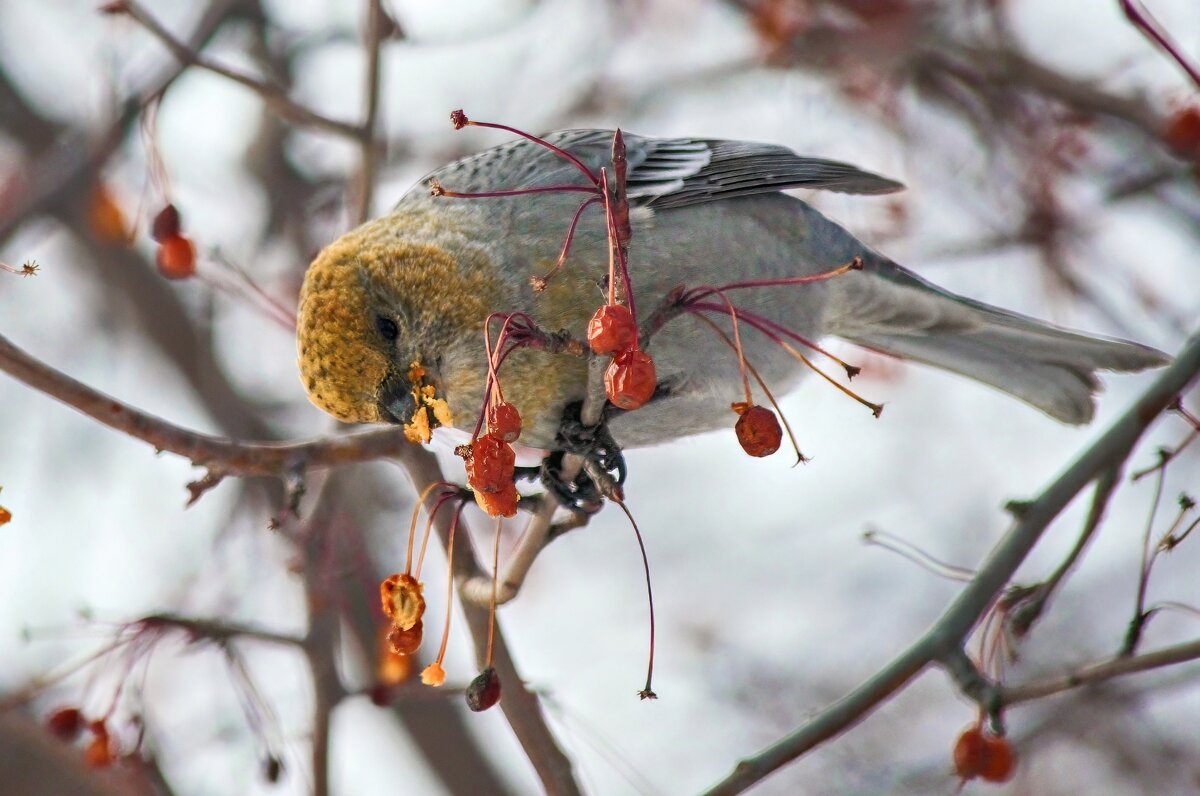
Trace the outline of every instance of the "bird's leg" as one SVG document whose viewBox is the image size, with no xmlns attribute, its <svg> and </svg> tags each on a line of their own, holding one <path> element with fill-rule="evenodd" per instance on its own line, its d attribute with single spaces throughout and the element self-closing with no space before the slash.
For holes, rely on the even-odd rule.
<svg viewBox="0 0 1200 796">
<path fill-rule="evenodd" d="M 575 513 L 593 514 L 601 508 L 604 490 L 597 480 L 604 481 L 603 474 L 616 473 L 615 480 L 603 485 L 611 489 L 614 484 L 618 488 L 624 483 L 627 473 L 624 459 L 620 449 L 608 430 L 605 415 L 597 426 L 588 426 L 580 420 L 582 402 L 575 402 L 566 406 L 555 441 L 555 449 L 543 461 L 541 468 L 541 479 L 545 487 L 567 508 Z M 569 482 L 562 477 L 563 457 L 567 454 L 578 455 L 593 466 L 586 466 Z"/>
</svg>

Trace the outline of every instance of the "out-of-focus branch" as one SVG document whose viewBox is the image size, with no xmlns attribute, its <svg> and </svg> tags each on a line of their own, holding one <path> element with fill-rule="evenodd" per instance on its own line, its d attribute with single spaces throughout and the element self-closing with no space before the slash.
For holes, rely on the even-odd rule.
<svg viewBox="0 0 1200 796">
<path fill-rule="evenodd" d="M 274 112 L 297 125 L 313 128 L 358 140 L 367 135 L 362 127 L 327 117 L 289 98 L 280 87 L 209 60 L 176 38 L 140 5 L 132 0 L 118 0 L 104 6 L 103 10 L 108 13 L 128 15 L 163 43 L 181 63 L 209 71 L 247 88 L 259 96 Z"/>
<path fill-rule="evenodd" d="M 367 57 L 366 75 L 364 80 L 366 113 L 361 127 L 360 150 L 360 168 L 355 187 L 353 206 L 355 225 L 364 223 L 370 216 L 371 202 L 375 177 L 376 132 L 380 95 L 380 66 L 381 42 L 384 31 L 384 18 L 381 0 L 368 0 L 365 46 Z"/>
<path fill-rule="evenodd" d="M 182 456 L 221 475 L 258 476 L 279 476 L 302 469 L 322 468 L 396 455 L 412 446 L 398 429 L 289 443 L 252 443 L 220 438 L 185 429 L 131 407 L 85 385 L 31 357 L 0 335 L 0 369 L 21 381 L 110 427 L 151 444 L 156 448 Z"/>
<path fill-rule="evenodd" d="M 1122 11 L 1128 20 L 1148 38 L 1166 52 L 1182 69 L 1197 87 L 1200 88 L 1200 71 L 1183 53 L 1179 46 L 1150 14 L 1139 0 L 1119 0 Z"/>
<path fill-rule="evenodd" d="M 28 217 L 58 205 L 66 193 L 85 193 L 94 175 L 109 158 L 140 113 L 147 99 L 160 95 L 181 73 L 187 64 L 177 63 L 160 72 L 127 102 L 121 112 L 99 136 L 85 136 L 81 133 L 72 134 L 73 141 L 55 141 L 58 126 L 42 117 L 21 98 L 5 78 L 0 84 L 0 107 L 4 108 L 5 131 L 39 154 L 20 175 L 8 175 L 21 190 L 14 192 L 9 188 L 0 202 L 0 241 L 4 240 Z M 245 0 L 216 0 L 208 8 L 188 39 L 188 49 L 201 47 Z"/>
<path fill-rule="evenodd" d="M 1146 429 L 1200 373 L 1200 332 L 1192 336 L 1172 363 L 1125 413 L 1034 500 L 1023 505 L 1020 519 L 995 548 L 960 595 L 924 635 L 879 672 L 810 721 L 760 753 L 740 762 L 732 773 L 705 793 L 711 796 L 738 794 L 825 740 L 832 738 L 854 725 L 931 664 L 942 662 L 957 666 L 962 656 L 962 644 L 1056 516 L 1093 480 L 1123 464 Z"/>
</svg>

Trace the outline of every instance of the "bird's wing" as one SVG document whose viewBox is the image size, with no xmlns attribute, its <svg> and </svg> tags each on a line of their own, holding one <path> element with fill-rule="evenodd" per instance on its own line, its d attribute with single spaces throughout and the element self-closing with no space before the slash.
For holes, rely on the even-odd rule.
<svg viewBox="0 0 1200 796">
<path fill-rule="evenodd" d="M 636 153 L 631 152 L 627 181 L 630 200 L 633 204 L 663 209 L 794 188 L 822 189 L 852 194 L 881 194 L 902 190 L 903 184 L 840 162 L 801 156 L 784 147 L 753 142 L 689 139 L 637 139 Z"/>
<path fill-rule="evenodd" d="M 838 161 L 800 156 L 785 147 L 753 142 L 699 139 L 660 139 L 624 134 L 628 160 L 627 185 L 631 205 L 659 209 L 688 206 L 735 197 L 774 192 L 790 188 L 821 189 L 854 194 L 882 194 L 902 190 L 903 184 Z M 474 191 L 579 183 L 580 177 L 574 166 L 546 148 L 522 138 L 455 162 L 431 174 L 451 190 Z M 575 156 L 594 172 L 611 164 L 612 130 L 574 129 L 550 133 L 545 139 Z"/>
</svg>

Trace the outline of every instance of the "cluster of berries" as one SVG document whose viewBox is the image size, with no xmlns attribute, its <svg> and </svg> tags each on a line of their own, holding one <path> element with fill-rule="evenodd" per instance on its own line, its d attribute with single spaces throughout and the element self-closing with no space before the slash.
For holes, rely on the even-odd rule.
<svg viewBox="0 0 1200 796">
<path fill-rule="evenodd" d="M 520 497 L 515 486 L 515 453 L 511 444 L 519 438 L 521 431 L 521 418 L 516 406 L 498 399 L 490 404 L 486 413 L 486 433 L 476 438 L 471 444 L 462 446 L 455 451 L 465 458 L 468 484 L 474 492 L 477 505 L 491 517 L 510 517 L 515 515 Z"/>
<path fill-rule="evenodd" d="M 1009 741 L 1001 735 L 994 734 L 984 729 L 982 721 L 967 727 L 957 740 L 953 752 L 953 757 L 955 772 L 964 782 L 977 778 L 994 783 L 1004 783 L 1011 779 L 1016 770 L 1016 756 Z"/>
<path fill-rule="evenodd" d="M 153 219 L 151 227 L 151 237 L 158 245 L 156 256 L 156 263 L 162 275 L 170 279 L 185 279 L 194 275 L 196 268 L 196 253 L 194 243 L 181 233 L 181 218 L 178 210 L 174 204 L 168 203 Z"/>
<path fill-rule="evenodd" d="M 88 720 L 77 707 L 65 707 L 53 711 L 46 719 L 46 727 L 54 735 L 65 742 L 74 743 L 86 732 L 90 737 L 83 750 L 84 761 L 89 767 L 104 768 L 116 761 L 120 754 L 118 745 L 109 733 L 106 723 L 103 719 Z"/>
</svg>

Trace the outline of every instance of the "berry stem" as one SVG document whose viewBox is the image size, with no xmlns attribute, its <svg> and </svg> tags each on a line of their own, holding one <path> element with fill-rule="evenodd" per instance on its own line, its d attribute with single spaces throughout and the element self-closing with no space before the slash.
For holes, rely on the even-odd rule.
<svg viewBox="0 0 1200 796">
<path fill-rule="evenodd" d="M 543 276 L 536 276 L 531 279 L 536 291 L 544 290 L 548 282 L 560 269 L 564 264 L 569 254 L 578 223 L 584 211 L 590 206 L 603 200 L 599 197 L 593 197 L 581 203 L 574 214 L 557 261 L 551 270 Z"/>
<path fill-rule="evenodd" d="M 421 492 L 414 508 L 409 531 L 406 565 L 404 573 L 411 575 L 416 524 L 420 510 L 424 507 L 425 501 L 435 488 L 442 487 L 449 487 L 456 490 L 456 486 L 446 481 L 439 480 L 431 483 Z"/>
<path fill-rule="evenodd" d="M 646 582 L 649 608 L 649 644 L 647 674 L 645 686 L 638 694 L 641 699 L 657 699 L 657 695 L 652 689 L 651 684 L 653 669 L 655 642 L 655 618 L 651 579 L 647 555 L 643 539 L 635 519 L 623 501 L 614 500 L 628 518 L 634 531 L 641 555 L 643 564 Z"/>
<path fill-rule="evenodd" d="M 493 657 L 499 572 L 498 568 L 501 525 L 501 517 L 496 516 L 493 546 L 493 568 L 492 587 L 489 608 L 489 619 L 485 668 L 492 667 Z"/>
<path fill-rule="evenodd" d="M 464 502 L 456 512 L 450 526 L 447 537 L 447 589 L 445 605 L 445 618 L 440 646 L 434 663 L 440 667 L 443 661 L 447 646 L 452 614 L 454 582 L 453 573 L 454 541 L 457 528 L 466 503 Z"/>
<path fill-rule="evenodd" d="M 593 194 L 597 193 L 597 189 L 589 186 L 565 185 L 544 186 L 520 189 L 506 189 L 482 192 L 458 192 L 445 189 L 437 180 L 431 180 L 429 184 L 432 196 L 439 197 L 473 199 L 510 197 L 548 193 L 577 192 Z"/>
<path fill-rule="evenodd" d="M 595 185 L 599 184 L 596 175 L 575 156 L 539 137 L 522 131 L 510 126 L 496 123 L 480 122 L 469 120 L 461 110 L 452 113 L 451 118 L 457 130 L 464 126 L 473 126 L 483 128 L 495 129 L 512 133 L 544 147 L 552 151 L 572 164 Z"/>
</svg>

